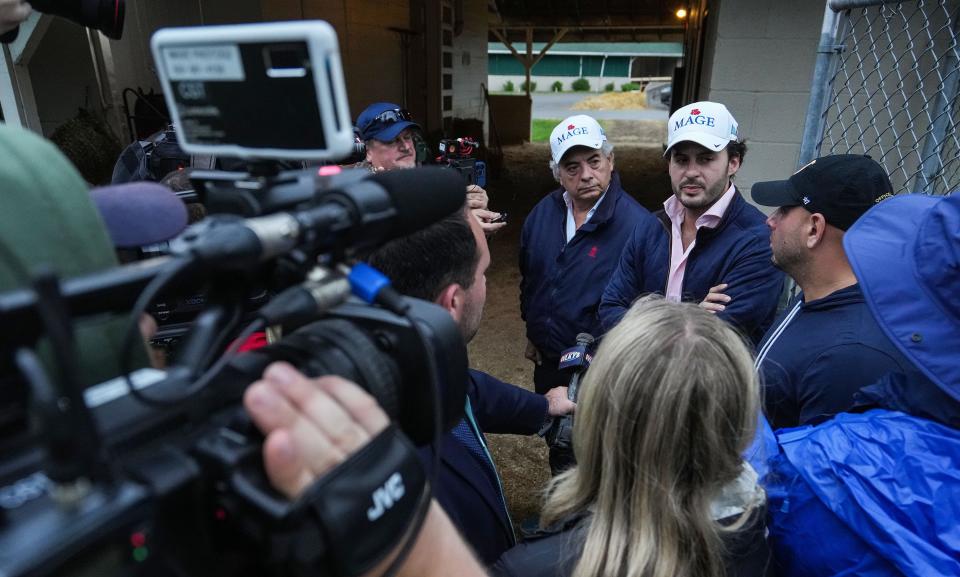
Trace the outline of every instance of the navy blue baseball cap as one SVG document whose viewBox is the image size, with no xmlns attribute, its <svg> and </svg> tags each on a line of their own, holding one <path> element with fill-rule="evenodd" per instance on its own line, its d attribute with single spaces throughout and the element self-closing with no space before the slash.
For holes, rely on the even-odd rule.
<svg viewBox="0 0 960 577">
<path fill-rule="evenodd" d="M 404 129 L 414 127 L 420 130 L 420 126 L 412 121 L 412 117 L 408 111 L 396 104 L 385 102 L 378 102 L 370 105 L 358 116 L 356 126 L 359 136 L 364 141 L 374 139 L 383 142 L 389 142 L 395 139 Z"/>
</svg>

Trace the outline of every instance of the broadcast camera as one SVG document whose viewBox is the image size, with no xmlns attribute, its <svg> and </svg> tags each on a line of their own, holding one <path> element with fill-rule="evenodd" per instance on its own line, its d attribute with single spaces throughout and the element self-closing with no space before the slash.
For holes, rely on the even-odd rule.
<svg viewBox="0 0 960 577">
<path fill-rule="evenodd" d="M 378 244 L 422 228 L 463 207 L 463 181 L 452 172 L 435 168 L 375 174 L 324 167 L 317 171 L 282 171 L 271 158 L 337 159 L 350 150 L 352 137 L 334 29 L 322 21 L 160 30 L 151 43 L 182 150 L 192 154 L 233 155 L 249 161 L 248 172 L 197 174 L 195 188 L 215 214 L 192 226 L 170 244 L 170 255 L 63 282 L 50 272 L 36 273 L 31 286 L 0 295 L 0 323 L 18 329 L 0 334 L 0 367 L 15 367 L 24 398 L 2 411 L 24 411 L 33 425 L 8 432 L 0 441 L 0 574 L 10 576 L 79 575 L 359 575 L 374 565 L 425 515 L 430 495 L 422 467 L 405 447 L 429 443 L 460 419 L 467 380 L 466 350 L 456 325 L 441 307 L 394 293 L 385 277 L 354 259 Z M 362 451 L 292 503 L 269 488 L 260 458 L 260 437 L 239 405 L 243 391 L 274 360 L 287 360 L 309 375 L 337 374 L 357 382 L 374 396 L 403 433 L 381 452 Z M 202 288 L 206 300 L 184 340 L 177 362 L 163 371 L 132 366 L 139 340 L 135 322 L 157 294 L 172 287 Z M 120 375 L 104 383 L 82 383 L 74 337 L 78 323 L 132 310 L 118 357 Z M 237 355 L 230 344 L 269 326 L 286 336 L 262 349 Z M 366 500 L 402 472 L 407 492 L 393 492 L 383 515 L 369 515 Z M 276 293 L 243 328 L 243 300 L 251 286 L 268 285 Z M 269 115 L 257 110 L 265 102 L 273 102 Z M 427 188 L 432 202 L 421 202 Z"/>
</svg>

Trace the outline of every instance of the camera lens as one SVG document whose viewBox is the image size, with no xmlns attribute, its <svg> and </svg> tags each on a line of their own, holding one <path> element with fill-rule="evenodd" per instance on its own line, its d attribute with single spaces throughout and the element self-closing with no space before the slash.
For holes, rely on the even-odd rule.
<svg viewBox="0 0 960 577">
<path fill-rule="evenodd" d="M 402 382 L 401 372 L 395 360 L 378 348 L 372 336 L 347 321 L 339 319 L 325 319 L 304 326 L 266 349 L 259 350 L 268 355 L 267 362 L 283 360 L 291 363 L 307 376 L 336 375 L 355 382 L 374 396 L 385 411 L 395 421 L 400 416 L 400 400 L 397 395 Z"/>
<path fill-rule="evenodd" d="M 110 38 L 117 40 L 121 38 L 123 30 L 125 11 L 125 0 L 31 0 L 31 6 L 41 12 L 65 18 L 83 26 L 99 30 Z"/>
</svg>

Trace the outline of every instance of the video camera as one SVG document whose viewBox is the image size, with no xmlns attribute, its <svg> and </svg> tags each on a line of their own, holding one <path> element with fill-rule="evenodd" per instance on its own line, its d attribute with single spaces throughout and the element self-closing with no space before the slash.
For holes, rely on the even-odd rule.
<svg viewBox="0 0 960 577">
<path fill-rule="evenodd" d="M 0 574 L 13 577 L 52 575 L 359 575 L 380 560 L 411 524 L 421 521 L 429 501 L 421 466 L 404 453 L 366 454 L 322 480 L 294 503 L 269 488 L 260 458 L 260 437 L 239 404 L 244 390 L 272 360 L 287 360 L 308 375 L 338 374 L 366 388 L 414 444 L 428 444 L 460 419 L 467 380 L 466 350 L 457 326 L 440 306 L 396 295 L 382 275 L 353 259 L 385 241 L 415 231 L 460 209 L 464 201 L 463 182 L 449 171 L 433 168 L 377 174 L 337 170 L 281 171 L 270 162 L 271 158 L 336 159 L 350 149 L 352 137 L 334 29 L 322 21 L 297 22 L 162 30 L 153 35 L 152 47 L 182 150 L 192 154 L 234 155 L 250 160 L 245 173 L 210 172 L 194 176 L 197 191 L 215 214 L 192 226 L 170 244 L 169 255 L 62 282 L 51 273 L 38 273 L 30 287 L 0 295 L 0 323 L 18 329 L 0 334 L 0 366 L 17 368 L 3 378 L 23 388 L 22 400 L 1 409 L 28 413 L 8 422 L 34 422 L 0 439 Z M 128 366 L 139 341 L 135 322 L 156 295 L 172 287 L 202 287 L 205 301 L 185 338 L 177 362 L 165 371 Z M 82 382 L 74 339 L 79 323 L 132 310 L 119 353 L 120 375 L 103 383 Z M 382 515 L 371 515 L 362 503 L 402 471 L 408 484 Z M 287 335 L 264 348 L 235 356 L 228 345 L 269 326 Z M 276 293 L 241 331 L 243 301 L 251 286 L 269 285 Z M 431 203 L 422 203 L 423 190 L 430 189 Z M 271 101 L 268 115 L 259 108 Z"/>
<path fill-rule="evenodd" d="M 466 180 L 468 184 L 474 184 L 481 187 L 486 187 L 486 164 L 482 161 L 476 159 L 476 154 L 480 148 L 479 143 L 467 137 L 462 137 L 454 139 L 445 139 L 440 141 L 438 147 L 440 155 L 435 159 L 438 164 L 457 170 Z"/>
</svg>

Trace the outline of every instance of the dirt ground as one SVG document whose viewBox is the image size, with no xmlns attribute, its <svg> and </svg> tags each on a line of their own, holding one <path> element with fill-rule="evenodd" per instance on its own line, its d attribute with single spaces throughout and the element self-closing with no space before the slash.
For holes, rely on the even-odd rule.
<svg viewBox="0 0 960 577">
<path fill-rule="evenodd" d="M 557 186 L 548 168 L 549 144 L 528 144 L 504 149 L 504 168 L 499 177 L 488 182 L 491 210 L 508 211 L 510 224 L 490 239 L 492 264 L 487 274 L 487 302 L 481 330 L 470 345 L 470 364 L 503 380 L 532 390 L 533 365 L 524 358 L 525 332 L 519 313 L 519 286 L 518 253 L 520 232 L 524 219 L 535 203 Z M 661 155 L 665 127 L 663 122 L 615 121 L 607 130 L 608 137 L 615 145 L 615 166 L 620 173 L 624 188 L 649 209 L 657 209 L 670 192 L 669 181 Z M 511 514 L 516 525 L 538 513 L 542 489 L 550 477 L 544 441 L 537 436 L 488 435 L 491 451 L 501 474 Z M 644 144 L 621 144 L 639 141 Z"/>
<path fill-rule="evenodd" d="M 627 92 L 609 92 L 597 95 L 586 99 L 572 107 L 576 110 L 608 110 L 631 109 L 639 109 L 646 108 L 647 96 L 645 92 L 637 91 L 629 91 Z"/>
</svg>

